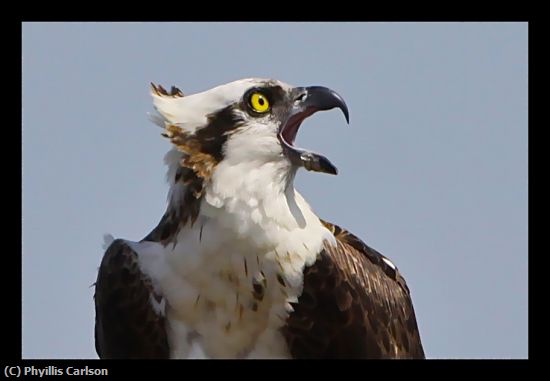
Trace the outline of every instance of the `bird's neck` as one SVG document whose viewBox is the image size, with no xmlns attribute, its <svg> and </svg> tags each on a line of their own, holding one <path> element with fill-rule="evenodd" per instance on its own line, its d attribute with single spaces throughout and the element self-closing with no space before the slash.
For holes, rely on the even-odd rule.
<svg viewBox="0 0 550 381">
<path fill-rule="evenodd" d="M 204 190 L 202 196 L 194 202 L 200 202 L 196 206 L 185 205 L 189 198 L 184 196 L 188 189 L 186 185 L 172 181 L 169 196 L 169 209 L 180 210 L 187 210 L 191 208 L 197 211 L 197 215 L 190 217 L 214 220 L 225 228 L 233 230 L 242 238 L 250 237 L 260 242 L 277 242 L 282 239 L 281 234 L 295 234 L 299 232 L 301 236 L 316 236 L 319 246 L 325 238 L 324 229 L 318 218 L 309 205 L 294 187 L 295 169 L 286 161 L 282 161 L 250 162 L 237 162 L 223 161 L 218 164 L 212 176 L 203 183 Z M 181 154 L 169 153 L 167 159 L 172 155 L 171 160 L 166 160 L 169 167 L 168 179 L 173 179 L 181 160 Z"/>
<path fill-rule="evenodd" d="M 285 162 L 241 162 L 237 163 L 221 162 L 217 167 L 205 190 L 204 200 L 202 204 L 206 212 L 218 209 L 226 212 L 239 214 L 246 211 L 257 214 L 253 218 L 271 219 L 288 228 L 293 228 L 303 224 L 295 209 L 297 193 L 294 187 L 295 169 Z M 310 207 L 304 202 L 303 207 Z"/>
</svg>

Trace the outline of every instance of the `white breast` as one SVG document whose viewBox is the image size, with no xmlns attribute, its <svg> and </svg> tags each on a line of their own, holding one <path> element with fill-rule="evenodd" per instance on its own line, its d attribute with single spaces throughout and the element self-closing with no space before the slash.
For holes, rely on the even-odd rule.
<svg viewBox="0 0 550 381">
<path fill-rule="evenodd" d="M 192 343 L 199 343 L 206 356 L 217 358 L 258 357 L 289 357 L 288 350 L 279 330 L 291 310 L 289 302 L 295 302 L 302 292 L 303 266 L 313 264 L 324 240 L 334 243 L 334 237 L 322 224 L 299 193 L 291 186 L 268 197 L 256 188 L 247 190 L 246 184 L 238 184 L 235 179 L 244 177 L 232 177 L 232 181 L 221 179 L 226 185 L 222 192 L 217 190 L 215 179 L 201 205 L 201 213 L 193 226 L 187 226 L 179 232 L 176 243 L 165 247 L 162 256 L 154 256 L 154 260 L 142 260 L 142 268 L 151 275 L 160 291 L 166 298 L 166 311 L 171 357 L 187 357 Z M 233 186 L 241 191 L 233 192 L 227 186 Z M 272 176 L 267 173 L 259 175 Z"/>
</svg>

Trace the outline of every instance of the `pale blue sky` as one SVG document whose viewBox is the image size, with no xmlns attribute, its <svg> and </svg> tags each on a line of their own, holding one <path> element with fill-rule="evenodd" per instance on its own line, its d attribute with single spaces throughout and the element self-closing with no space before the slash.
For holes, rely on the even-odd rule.
<svg viewBox="0 0 550 381">
<path fill-rule="evenodd" d="M 526 358 L 527 350 L 527 23 L 24 23 L 23 32 L 23 358 L 97 358 L 93 341 L 94 312 L 92 287 L 102 255 L 102 235 L 107 231 L 118 237 L 139 240 L 155 226 L 164 211 L 167 188 L 162 158 L 170 145 L 145 115 L 152 109 L 148 82 L 177 86 L 185 93 L 192 93 L 240 78 L 255 76 L 275 78 L 296 85 L 324 85 L 341 93 L 350 108 L 350 127 L 338 112 L 319 113 L 304 123 L 298 137 L 298 144 L 327 155 L 340 171 L 337 177 L 301 171 L 296 185 L 320 216 L 347 228 L 395 262 L 410 285 L 426 355 L 433 358 Z"/>
</svg>

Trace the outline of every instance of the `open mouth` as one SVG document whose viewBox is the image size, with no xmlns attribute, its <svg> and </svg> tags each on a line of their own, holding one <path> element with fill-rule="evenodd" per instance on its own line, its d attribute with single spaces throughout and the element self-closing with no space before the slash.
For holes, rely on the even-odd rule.
<svg viewBox="0 0 550 381">
<path fill-rule="evenodd" d="M 327 110 L 337 107 L 341 109 L 349 123 L 349 116 L 346 104 L 343 100 L 336 92 L 324 87 L 314 86 L 315 87 L 301 88 L 296 89 L 300 94 L 296 100 L 293 111 L 285 123 L 281 125 L 278 135 L 280 141 L 283 148 L 284 153 L 294 165 L 303 167 L 307 170 L 327 173 L 337 175 L 337 169 L 325 156 L 296 147 L 294 143 L 300 126 L 305 119 L 318 111 Z"/>
<path fill-rule="evenodd" d="M 294 143 L 300 126 L 305 119 L 316 111 L 318 111 L 313 109 L 306 111 L 292 115 L 284 125 L 282 125 L 279 134 L 280 139 L 289 146 L 294 147 Z"/>
</svg>

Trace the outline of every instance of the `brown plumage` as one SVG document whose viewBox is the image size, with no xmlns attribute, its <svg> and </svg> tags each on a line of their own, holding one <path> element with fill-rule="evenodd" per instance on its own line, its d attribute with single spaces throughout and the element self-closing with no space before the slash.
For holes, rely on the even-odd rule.
<svg viewBox="0 0 550 381">
<path fill-rule="evenodd" d="M 168 208 L 158 225 L 144 240 L 160 242 L 167 244 L 174 241 L 179 230 L 187 224 L 193 225 L 199 214 L 200 206 L 205 189 L 211 178 L 216 167 L 223 158 L 222 146 L 233 131 L 241 125 L 242 121 L 232 113 L 232 107 L 227 107 L 216 113 L 207 117 L 208 124 L 192 134 L 173 124 L 168 124 L 164 126 L 163 136 L 169 139 L 178 150 L 183 153 L 179 168 L 175 173 L 174 184 L 180 183 L 185 185 L 185 189 L 180 195 L 179 208 Z M 151 84 L 154 92 L 158 95 L 178 97 L 183 97 L 183 93 L 177 88 L 173 86 L 169 94 L 161 85 Z"/>
<path fill-rule="evenodd" d="M 154 311 L 150 301 L 150 297 L 155 297 L 150 280 L 139 269 L 137 255 L 123 240 L 115 240 L 110 246 L 104 256 L 100 266 L 94 298 L 96 310 L 95 339 L 96 350 L 100 358 L 168 358 L 169 354 L 166 332 L 164 326 L 164 318 Z"/>
<path fill-rule="evenodd" d="M 337 240 L 337 247 L 326 245 L 315 263 L 304 270 L 304 290 L 297 303 L 293 303 L 294 310 L 287 320 L 287 324 L 282 330 L 293 358 L 425 358 L 419 334 L 411 298 L 405 281 L 398 271 L 385 263 L 381 254 L 369 247 L 354 235 L 335 225 L 322 221 L 328 229 L 332 231 Z"/>
</svg>

